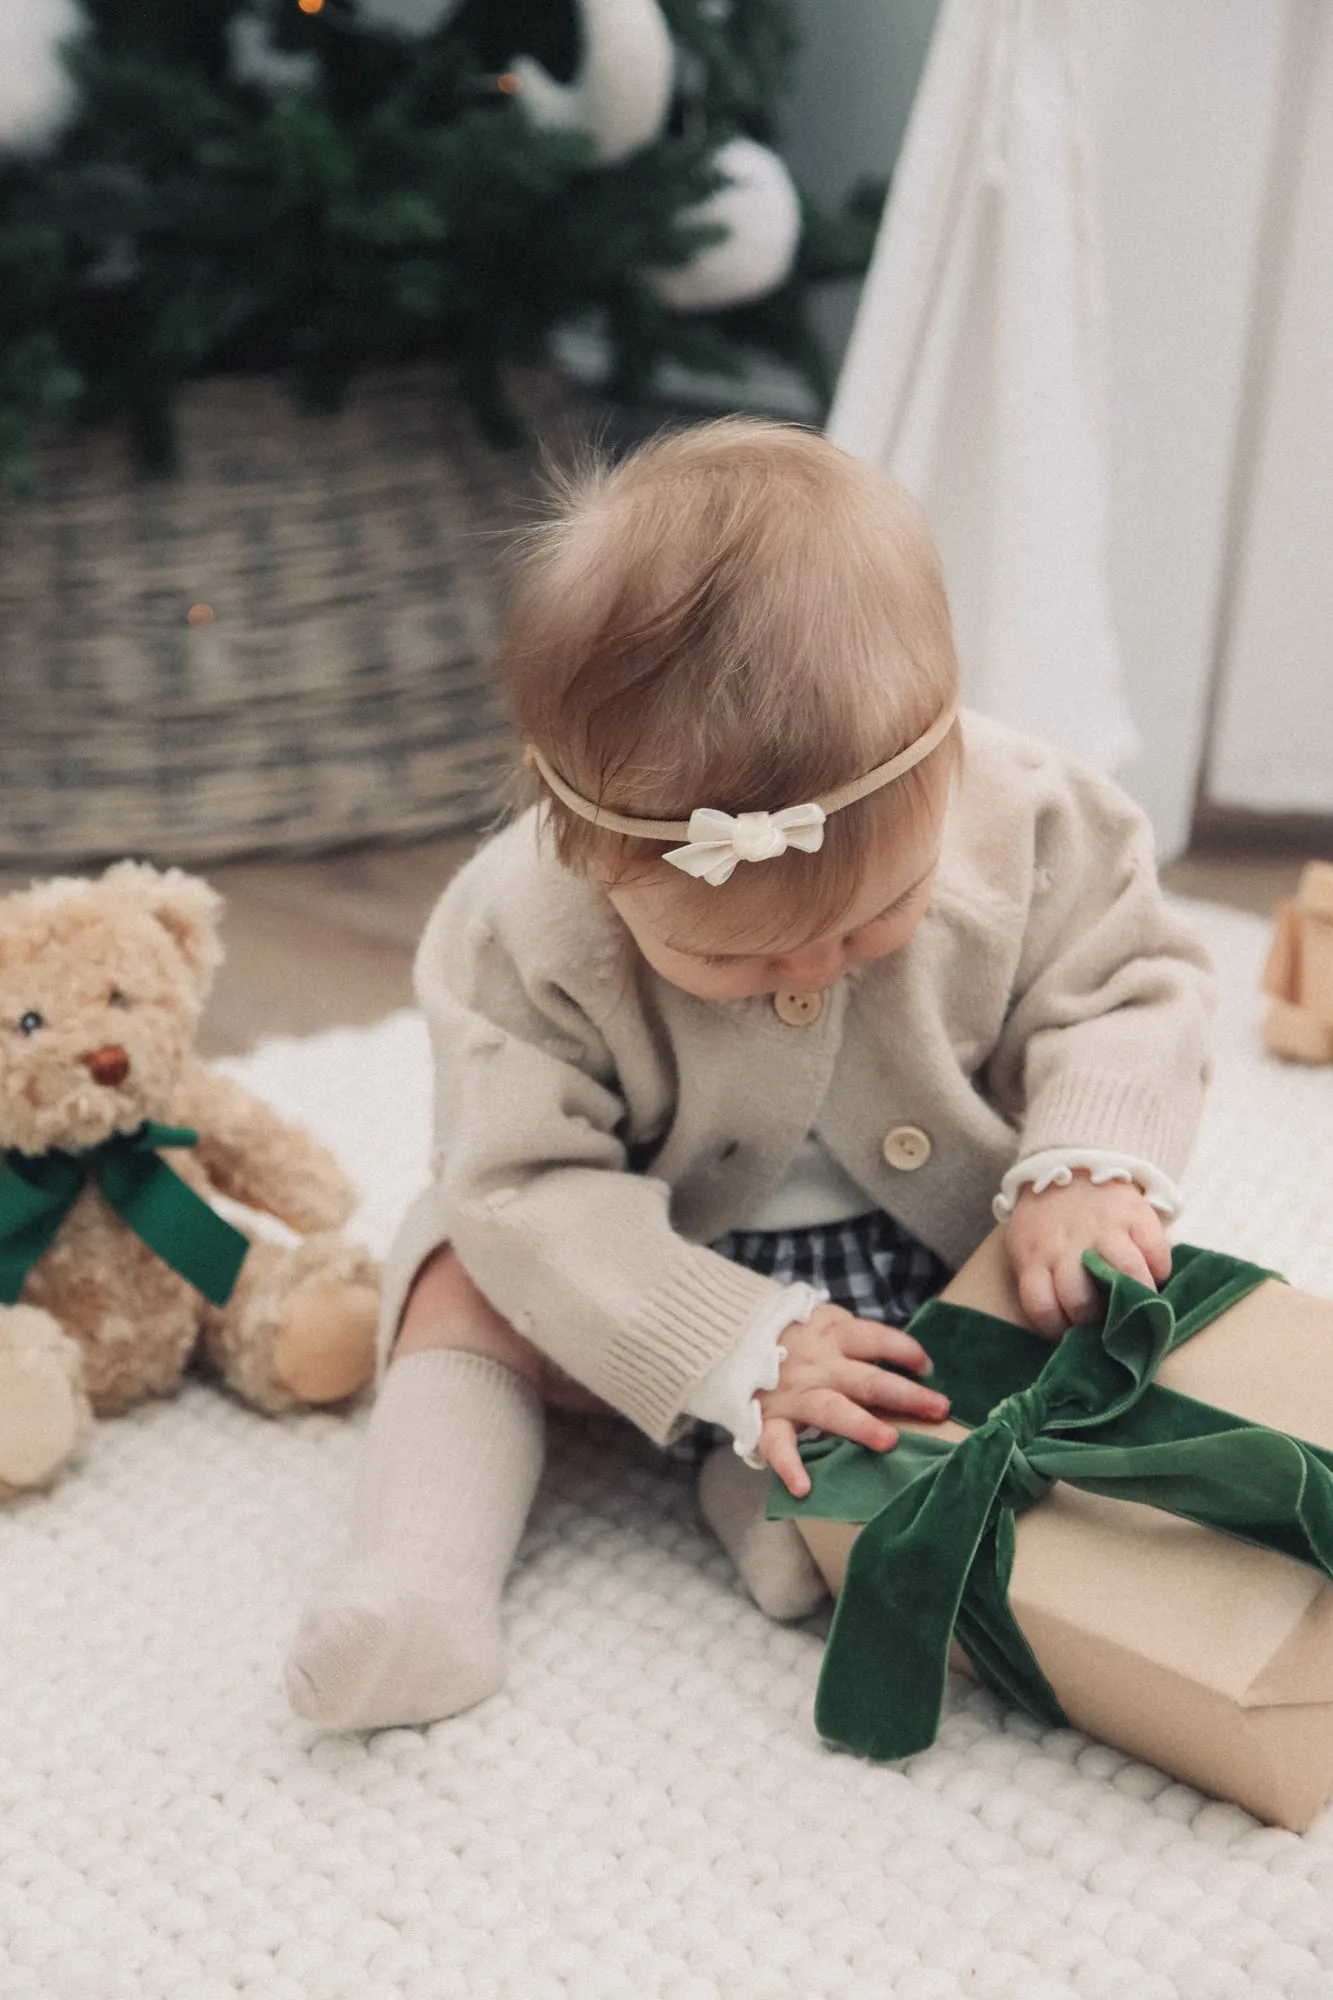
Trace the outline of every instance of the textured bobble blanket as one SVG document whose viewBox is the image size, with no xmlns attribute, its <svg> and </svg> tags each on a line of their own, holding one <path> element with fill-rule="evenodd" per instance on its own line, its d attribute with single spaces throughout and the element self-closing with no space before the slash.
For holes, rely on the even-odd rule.
<svg viewBox="0 0 1333 2000">
<path fill-rule="evenodd" d="M 898 1770 L 825 1751 L 811 1726 L 821 1632 L 771 1627 L 740 1595 L 724 1558 L 698 1526 L 686 1471 L 628 1433 L 599 1449 L 573 1424 L 561 1429 L 507 1602 L 515 1665 L 505 1693 L 435 1729 L 320 1741 L 286 1712 L 278 1666 L 306 1583 L 339 1534 L 350 1484 L 358 1421 L 318 1414 L 270 1422 L 202 1387 L 99 1428 L 84 1464 L 55 1491 L 0 1511 L 0 2000 L 685 2000 L 1325 2000 L 1333 1991 L 1333 1812 L 1303 1838 L 1270 1830 L 1068 1730 L 1044 1730 L 955 1680 L 937 1744 Z M 1180 1229 L 1333 1294 L 1333 1070 L 1286 1069 L 1260 1053 L 1257 982 L 1267 927 L 1232 912 L 1193 908 L 1224 976 L 1219 1075 Z M 268 1046 L 233 1068 L 282 1110 L 307 1119 L 362 1184 L 362 1233 L 381 1250 L 427 1163 L 424 1031 L 407 1013 L 369 1029 Z"/>
</svg>

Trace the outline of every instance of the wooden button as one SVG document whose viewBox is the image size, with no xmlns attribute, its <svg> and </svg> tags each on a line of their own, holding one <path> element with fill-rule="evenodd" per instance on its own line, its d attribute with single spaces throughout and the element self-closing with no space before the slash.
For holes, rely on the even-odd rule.
<svg viewBox="0 0 1333 2000">
<path fill-rule="evenodd" d="M 804 992 L 778 991 L 773 996 L 774 1011 L 785 1024 L 793 1026 L 807 1026 L 815 1022 L 822 1012 L 823 996 L 817 991 Z"/>
<path fill-rule="evenodd" d="M 909 1172 L 917 1170 L 927 1162 L 932 1152 L 932 1143 L 928 1135 L 918 1127 L 905 1125 L 896 1127 L 889 1131 L 882 1144 L 883 1155 L 888 1165 L 900 1171 Z"/>
</svg>

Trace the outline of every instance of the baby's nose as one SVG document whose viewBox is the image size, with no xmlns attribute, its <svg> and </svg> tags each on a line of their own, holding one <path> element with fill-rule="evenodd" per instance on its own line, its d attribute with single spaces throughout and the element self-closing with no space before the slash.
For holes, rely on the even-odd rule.
<svg viewBox="0 0 1333 2000">
<path fill-rule="evenodd" d="M 96 1083 L 111 1087 L 119 1086 L 126 1078 L 130 1069 L 130 1061 L 125 1049 L 116 1045 L 108 1045 L 83 1055 L 80 1060 L 89 1070 Z"/>
</svg>

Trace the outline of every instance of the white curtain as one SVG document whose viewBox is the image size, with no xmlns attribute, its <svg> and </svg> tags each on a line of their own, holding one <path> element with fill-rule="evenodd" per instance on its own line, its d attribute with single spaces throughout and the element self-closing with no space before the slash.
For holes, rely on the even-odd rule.
<svg viewBox="0 0 1333 2000">
<path fill-rule="evenodd" d="M 829 424 L 831 439 L 901 479 L 923 503 L 940 548 L 963 657 L 965 698 L 1003 722 L 1055 742 L 1103 770 L 1115 770 L 1138 751 L 1111 621 L 1107 560 L 1107 477 L 1097 216 L 1089 169 L 1087 125 L 1068 0 L 944 0 L 886 208 Z"/>
<path fill-rule="evenodd" d="M 1257 391 L 1251 452 L 1245 465 L 1206 791 L 1218 804 L 1273 813 L 1333 814 L 1333 389 L 1333 18 L 1323 9 L 1296 17 L 1284 125 L 1288 151 L 1286 232 L 1275 244 L 1261 298 L 1262 387 Z"/>
</svg>

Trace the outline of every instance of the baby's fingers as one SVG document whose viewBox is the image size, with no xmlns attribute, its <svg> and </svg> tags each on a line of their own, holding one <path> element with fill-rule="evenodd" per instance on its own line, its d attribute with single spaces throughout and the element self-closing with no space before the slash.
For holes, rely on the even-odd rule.
<svg viewBox="0 0 1333 2000">
<path fill-rule="evenodd" d="M 1018 1274 L 1019 1295 L 1024 1314 L 1030 1326 L 1038 1333 L 1054 1340 L 1065 1331 L 1068 1320 L 1058 1300 L 1052 1270 L 1044 1264 L 1031 1263 L 1024 1266 Z"/>
<path fill-rule="evenodd" d="M 949 1413 L 949 1401 L 944 1395 L 913 1379 L 882 1368 L 852 1363 L 839 1375 L 838 1386 L 847 1397 L 869 1408 L 880 1408 L 934 1422 L 943 1420 Z"/>
<path fill-rule="evenodd" d="M 779 1418 L 771 1418 L 764 1421 L 758 1445 L 758 1455 L 763 1457 L 795 1498 L 803 1498 L 809 1493 L 811 1482 L 797 1448 L 795 1426 L 789 1421 Z"/>
<path fill-rule="evenodd" d="M 1109 1239 L 1104 1246 L 1098 1246 L 1106 1262 L 1115 1269 L 1145 1286 L 1155 1288 L 1156 1278 L 1147 1258 L 1137 1241 L 1126 1231 Z"/>
<path fill-rule="evenodd" d="M 1171 1277 L 1173 1257 L 1171 1245 L 1161 1218 L 1155 1211 L 1150 1210 L 1141 1221 L 1131 1224 L 1130 1231 L 1131 1238 L 1142 1252 L 1152 1275 L 1153 1282 L 1159 1286 Z"/>
<path fill-rule="evenodd" d="M 1100 1295 L 1090 1275 L 1082 1263 L 1081 1253 L 1075 1252 L 1062 1256 L 1056 1264 L 1053 1274 L 1055 1292 L 1060 1308 L 1071 1323 L 1092 1324 L 1100 1318 L 1102 1309 Z"/>
<path fill-rule="evenodd" d="M 857 1319 L 851 1322 L 844 1352 L 858 1361 L 886 1361 L 899 1368 L 906 1368 L 918 1374 L 931 1372 L 933 1365 L 926 1351 L 915 1338 L 903 1330 L 872 1321 Z"/>
<path fill-rule="evenodd" d="M 820 1389 L 802 1398 L 801 1421 L 830 1434 L 846 1437 L 879 1452 L 891 1449 L 898 1442 L 898 1431 L 857 1402 L 833 1389 Z"/>
</svg>

